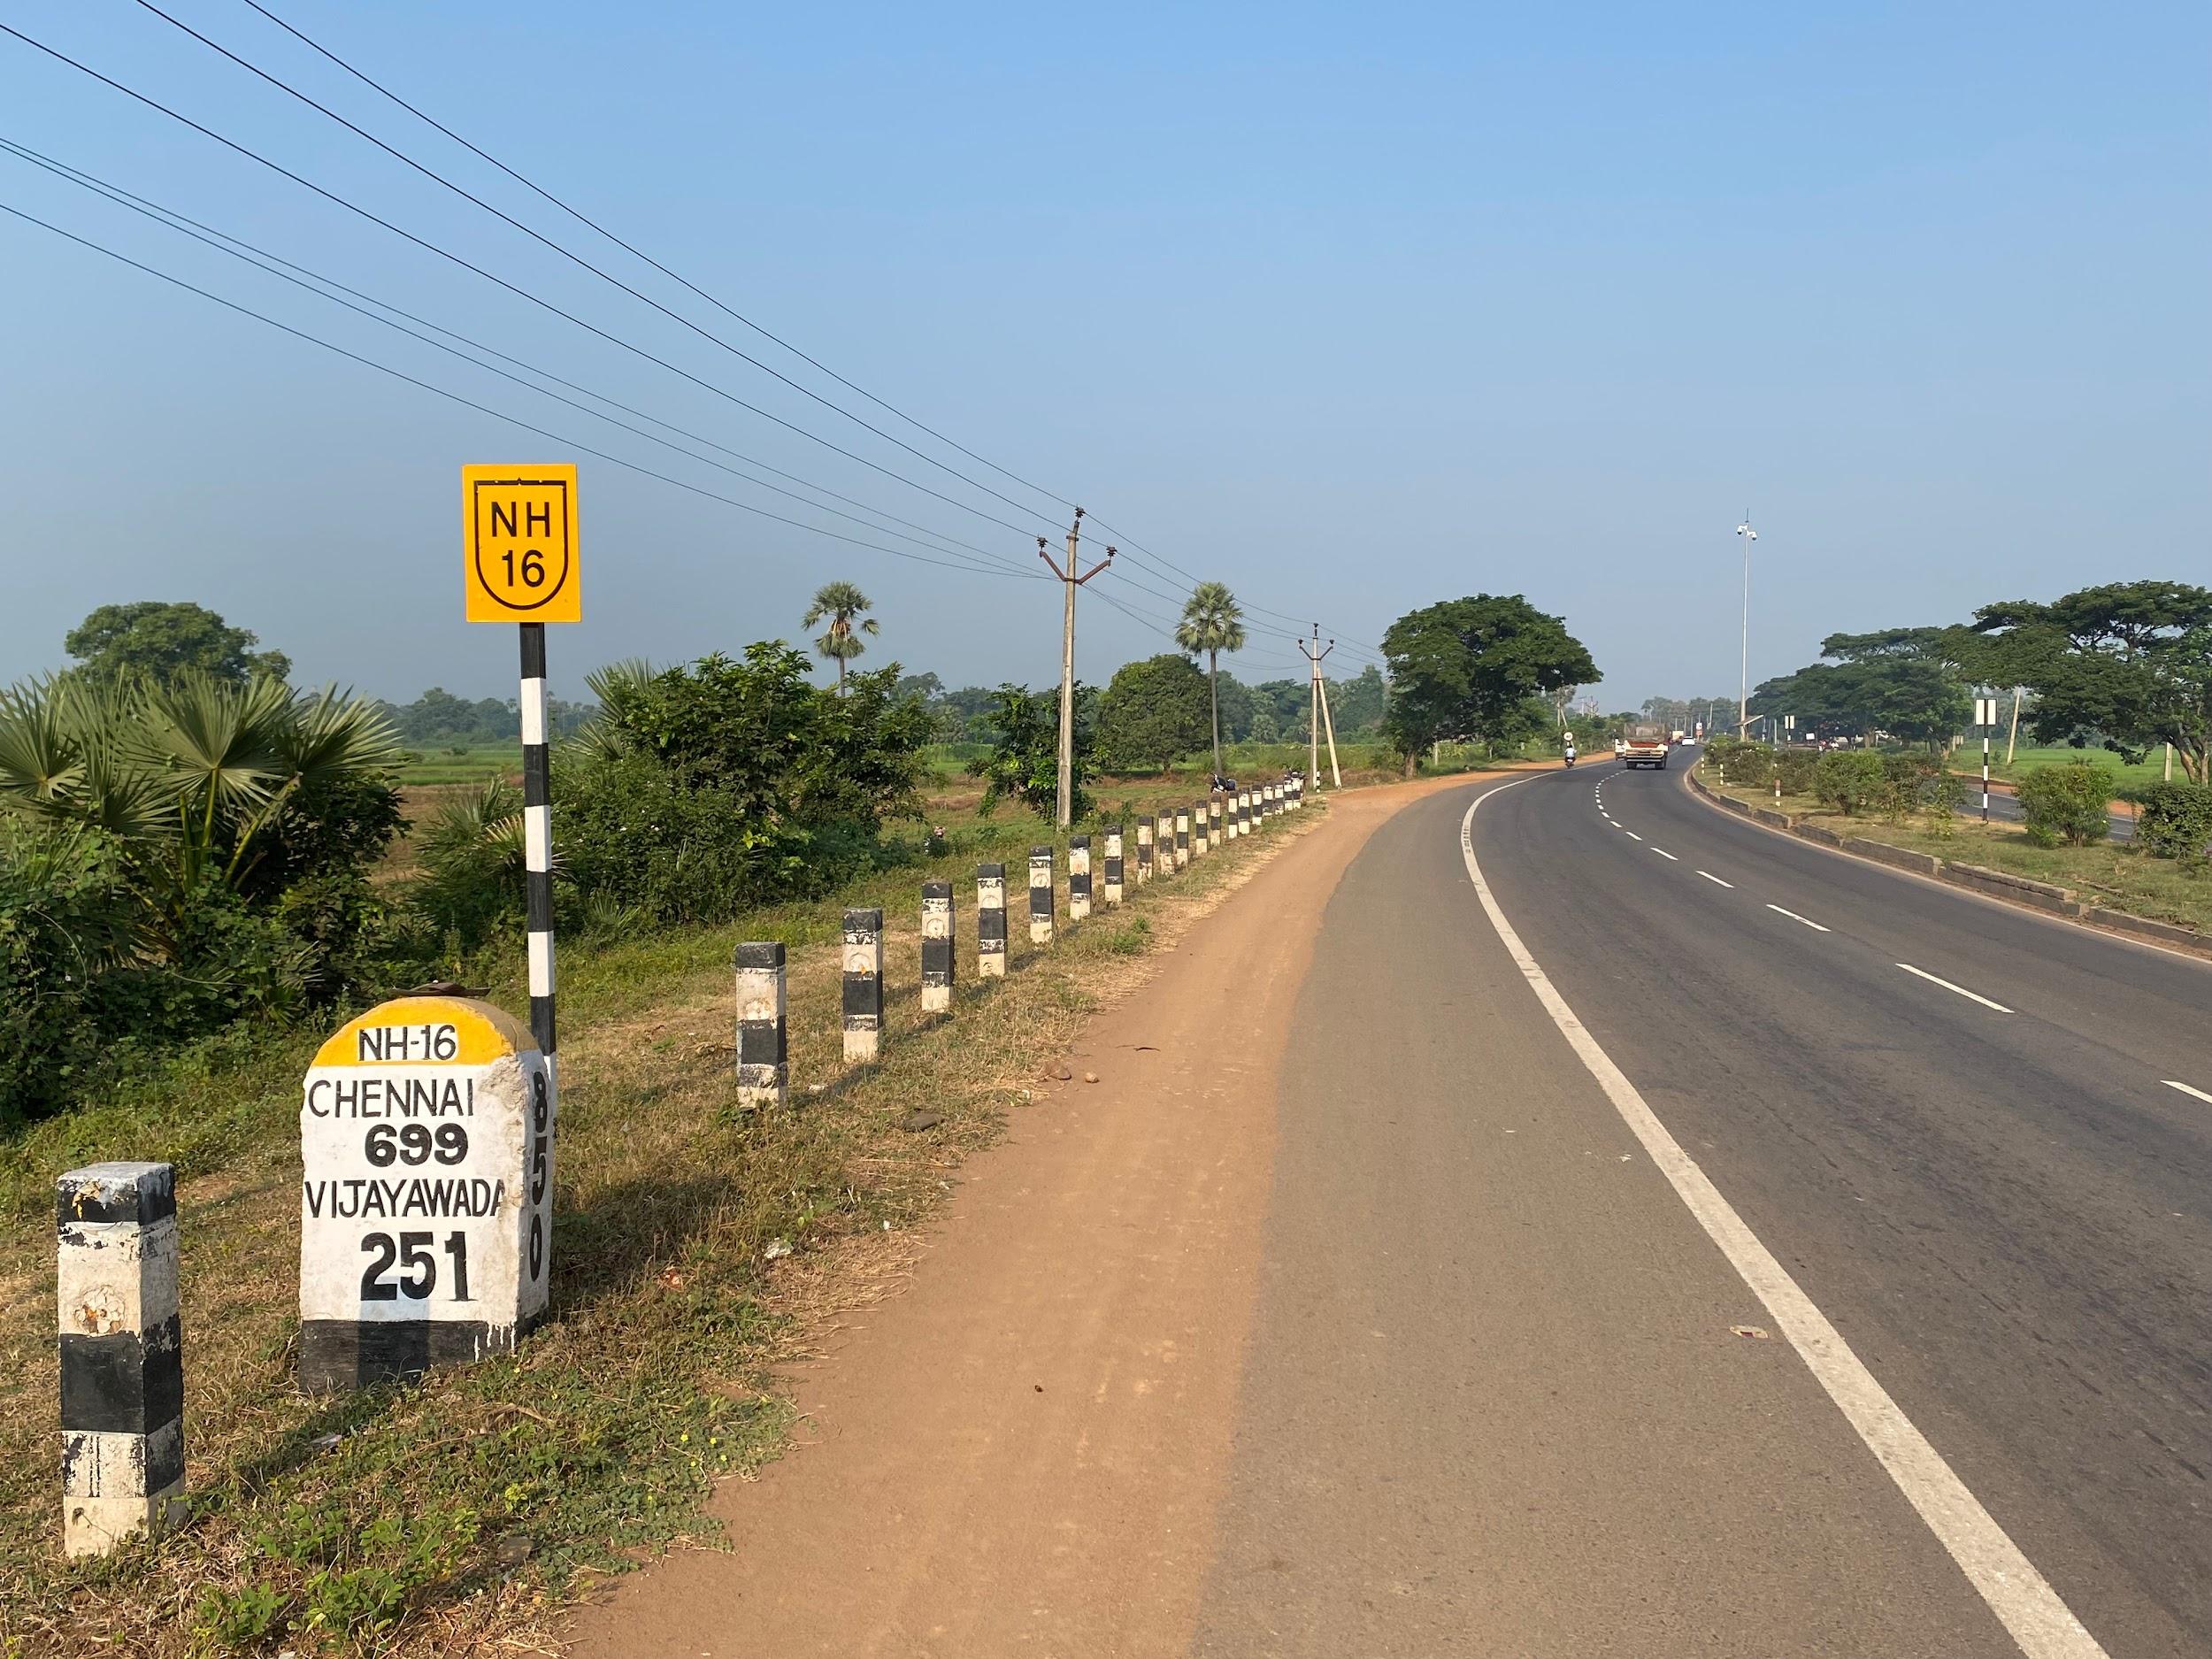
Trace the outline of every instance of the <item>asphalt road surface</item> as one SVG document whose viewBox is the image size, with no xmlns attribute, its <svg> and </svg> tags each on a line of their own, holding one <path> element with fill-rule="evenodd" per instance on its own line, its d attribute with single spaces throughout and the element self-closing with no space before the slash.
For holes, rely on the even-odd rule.
<svg viewBox="0 0 2212 1659">
<path fill-rule="evenodd" d="M 2208 969 L 1829 854 L 1721 814 L 1688 796 L 1680 774 L 1597 765 L 1499 791 L 1473 818 L 1471 849 L 1502 913 L 1574 1016 L 1971 1497 L 2083 1628 L 2046 1627 L 1996 1573 L 2010 1630 L 1961 1568 L 1978 1546 L 1926 1523 L 1686 1207 L 1548 1014 L 1479 905 L 1458 837 L 1472 790 L 1417 803 L 1382 827 L 1346 874 L 1323 926 L 1285 1076 L 1274 1198 L 1219 1547 L 1195 1650 L 1210 1655 L 1491 1654 L 2201 1655 L 2212 1649 L 2212 1046 L 2204 1041 Z"/>
</svg>

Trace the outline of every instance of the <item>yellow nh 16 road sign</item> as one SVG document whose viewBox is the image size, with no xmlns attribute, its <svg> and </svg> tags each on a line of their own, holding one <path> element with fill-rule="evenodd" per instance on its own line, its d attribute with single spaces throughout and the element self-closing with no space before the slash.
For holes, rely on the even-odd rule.
<svg viewBox="0 0 2212 1659">
<path fill-rule="evenodd" d="M 564 464 L 535 465 L 465 465 L 462 471 L 465 547 L 465 615 L 467 622 L 576 622 L 581 620 L 576 466 Z"/>
</svg>

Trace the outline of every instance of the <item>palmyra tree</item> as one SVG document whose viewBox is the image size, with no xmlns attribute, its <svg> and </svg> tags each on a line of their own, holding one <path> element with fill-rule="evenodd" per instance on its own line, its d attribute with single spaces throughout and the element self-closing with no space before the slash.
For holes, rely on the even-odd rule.
<svg viewBox="0 0 2212 1659">
<path fill-rule="evenodd" d="M 827 621 L 827 629 L 813 641 L 818 655 L 837 663 L 839 695 L 845 695 L 846 663 L 865 652 L 860 634 L 875 635 L 879 632 L 878 622 L 863 615 L 872 608 L 872 603 L 855 583 L 836 580 L 819 588 L 801 622 L 809 628 Z"/>
<path fill-rule="evenodd" d="M 1225 583 L 1204 580 L 1194 589 L 1175 632 L 1176 641 L 1185 651 L 1207 654 L 1211 702 L 1213 773 L 1221 776 L 1222 765 L 1217 684 L 1219 654 L 1241 650 L 1247 638 L 1239 604 Z"/>
</svg>

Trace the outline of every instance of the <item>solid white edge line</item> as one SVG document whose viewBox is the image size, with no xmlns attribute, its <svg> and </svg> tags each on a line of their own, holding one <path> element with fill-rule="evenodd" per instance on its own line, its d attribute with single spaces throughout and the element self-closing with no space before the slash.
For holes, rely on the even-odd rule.
<svg viewBox="0 0 2212 1659">
<path fill-rule="evenodd" d="M 2212 1093 L 2208 1093 L 2185 1083 L 2172 1079 L 2162 1079 L 2167 1086 L 2207 1103 L 2212 1103 Z"/>
<path fill-rule="evenodd" d="M 2010 1014 L 2016 1011 L 2009 1008 L 1909 964 L 1900 962 L 1894 965 L 1922 979 L 1997 1011 Z"/>
<path fill-rule="evenodd" d="M 1832 930 L 1797 913 L 1769 902 L 1765 907 L 1816 931 L 1829 933 Z"/>
<path fill-rule="evenodd" d="M 1472 847 L 1471 826 L 1479 807 L 1517 781 L 1478 795 L 1463 818 L 1460 841 L 1465 867 L 1493 928 L 1546 1011 L 1685 1204 L 1763 1306 L 1835 1404 L 2029 1659 L 2109 1659 L 2109 1655 L 1887 1393 L 1845 1340 L 1678 1143 L 1573 1012 L 1511 926 L 1482 874 Z"/>
<path fill-rule="evenodd" d="M 1659 855 L 1672 861 L 1679 861 L 1676 855 L 1656 847 L 1653 847 L 1649 849 Z"/>
<path fill-rule="evenodd" d="M 1708 880 L 1732 890 L 1733 884 L 1700 868 L 1696 872 Z"/>
</svg>

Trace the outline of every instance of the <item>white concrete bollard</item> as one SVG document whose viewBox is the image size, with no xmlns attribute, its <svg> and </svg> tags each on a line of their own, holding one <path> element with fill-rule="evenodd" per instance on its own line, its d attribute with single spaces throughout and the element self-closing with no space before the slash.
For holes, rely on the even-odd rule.
<svg viewBox="0 0 2212 1659">
<path fill-rule="evenodd" d="M 1049 846 L 1033 847 L 1029 861 L 1030 903 L 1030 935 L 1033 944 L 1042 946 L 1051 943 L 1054 933 L 1054 849 Z"/>
<path fill-rule="evenodd" d="M 127 1538 L 163 1526 L 184 1485 L 183 1398 L 173 1168 L 165 1163 L 107 1163 L 70 1171 L 58 1180 L 58 1273 L 64 1550 L 70 1556 L 104 1555 Z"/>
<path fill-rule="evenodd" d="M 921 1008 L 925 1013 L 944 1013 L 951 1010 L 956 982 L 955 913 L 952 884 L 949 881 L 930 881 L 921 884 Z"/>
<path fill-rule="evenodd" d="M 979 978 L 1005 977 L 1008 940 L 1005 872 L 1003 864 L 987 864 L 977 866 L 978 901 Z"/>
<path fill-rule="evenodd" d="M 1148 882 L 1154 873 L 1155 856 L 1155 820 L 1152 815 L 1140 815 L 1138 819 L 1137 840 L 1136 885 L 1141 887 Z"/>
<path fill-rule="evenodd" d="M 1124 900 L 1124 837 L 1122 826 L 1109 826 L 1104 833 L 1104 872 L 1103 900 L 1108 906 L 1118 906 Z"/>
<path fill-rule="evenodd" d="M 873 1063 L 879 1056 L 884 1000 L 882 980 L 882 911 L 879 909 L 849 909 L 844 911 L 842 931 L 842 1054 L 847 1064 Z"/>
<path fill-rule="evenodd" d="M 1069 899 L 1068 914 L 1071 923 L 1087 918 L 1091 909 L 1091 892 L 1090 843 L 1088 835 L 1071 836 L 1068 863 Z"/>
<path fill-rule="evenodd" d="M 780 941 L 740 943 L 734 956 L 738 1016 L 737 1036 L 737 1097 L 741 1107 L 779 1108 L 788 1099 L 786 947 Z"/>
<path fill-rule="evenodd" d="M 1179 872 L 1187 866 L 1191 855 L 1191 817 L 1187 808 L 1177 809 L 1174 817 L 1174 868 Z"/>
</svg>

